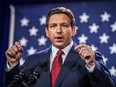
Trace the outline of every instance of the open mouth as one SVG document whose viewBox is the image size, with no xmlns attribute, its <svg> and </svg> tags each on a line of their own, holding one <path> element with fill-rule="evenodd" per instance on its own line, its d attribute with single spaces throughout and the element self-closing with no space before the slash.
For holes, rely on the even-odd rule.
<svg viewBox="0 0 116 87">
<path fill-rule="evenodd" d="M 55 37 L 55 41 L 60 42 L 64 41 L 63 40 L 63 37 Z"/>
</svg>

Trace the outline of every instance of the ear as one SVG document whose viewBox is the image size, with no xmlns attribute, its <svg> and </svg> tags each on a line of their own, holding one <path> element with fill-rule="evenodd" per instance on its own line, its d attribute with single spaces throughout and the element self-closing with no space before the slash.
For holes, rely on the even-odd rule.
<svg viewBox="0 0 116 87">
<path fill-rule="evenodd" d="M 49 37 L 49 32 L 47 26 L 45 29 L 46 36 Z"/>
<path fill-rule="evenodd" d="M 76 33 L 76 26 L 73 26 L 72 31 L 72 37 L 74 37 Z"/>
</svg>

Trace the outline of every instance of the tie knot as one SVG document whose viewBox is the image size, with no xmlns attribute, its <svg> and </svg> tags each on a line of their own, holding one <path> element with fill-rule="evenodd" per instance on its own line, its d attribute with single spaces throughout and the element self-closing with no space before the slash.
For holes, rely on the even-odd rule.
<svg viewBox="0 0 116 87">
<path fill-rule="evenodd" d="M 64 52 L 60 49 L 57 53 L 57 56 L 61 56 Z"/>
</svg>

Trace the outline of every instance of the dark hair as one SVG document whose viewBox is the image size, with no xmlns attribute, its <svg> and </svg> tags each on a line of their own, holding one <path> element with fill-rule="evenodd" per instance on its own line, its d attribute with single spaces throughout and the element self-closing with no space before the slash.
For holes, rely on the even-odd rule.
<svg viewBox="0 0 116 87">
<path fill-rule="evenodd" d="M 71 27 L 75 26 L 75 19 L 73 14 L 70 9 L 68 9 L 64 7 L 56 7 L 58 8 L 53 8 L 48 14 L 46 20 L 46 27 L 48 27 L 49 20 L 52 15 L 57 14 L 65 14 L 69 17 L 71 25 Z"/>
</svg>

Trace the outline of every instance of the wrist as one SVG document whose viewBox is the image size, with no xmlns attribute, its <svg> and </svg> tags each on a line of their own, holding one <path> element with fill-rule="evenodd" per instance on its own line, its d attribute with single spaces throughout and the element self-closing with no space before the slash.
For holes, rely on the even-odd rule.
<svg viewBox="0 0 116 87">
<path fill-rule="evenodd" d="M 8 61 L 8 65 L 11 67 L 13 67 L 18 64 L 19 61 L 13 61 L 15 62 Z"/>
<path fill-rule="evenodd" d="M 89 68 L 90 68 L 94 66 L 96 62 L 97 61 L 92 61 L 89 63 L 85 65 Z"/>
</svg>

